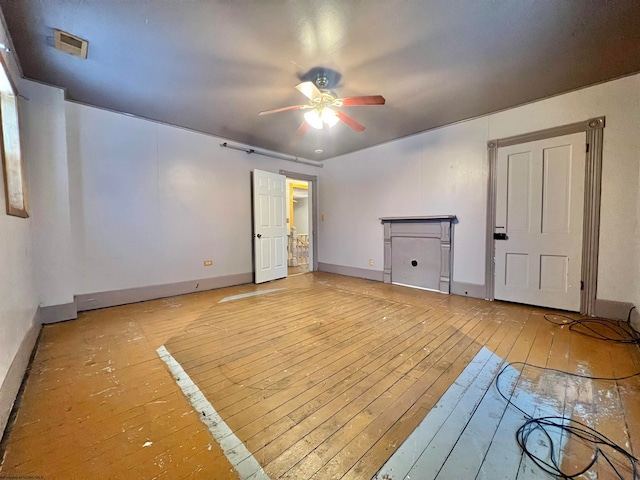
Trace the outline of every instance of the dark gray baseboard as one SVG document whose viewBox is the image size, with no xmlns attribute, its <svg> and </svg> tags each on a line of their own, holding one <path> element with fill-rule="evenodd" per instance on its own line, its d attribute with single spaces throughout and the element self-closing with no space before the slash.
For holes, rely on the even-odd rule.
<svg viewBox="0 0 640 480">
<path fill-rule="evenodd" d="M 322 263 L 318 262 L 318 270 L 320 271 L 354 277 L 383 282 L 383 271 L 379 271 L 345 266 Z"/>
<path fill-rule="evenodd" d="M 606 300 L 600 299 L 596 299 L 595 304 L 595 316 L 611 319 L 622 320 L 627 320 L 631 309 L 634 305 L 632 303 Z"/>
<path fill-rule="evenodd" d="M 75 302 L 70 303 L 43 307 L 40 307 L 40 312 L 38 318 L 41 324 L 50 324 L 78 318 L 77 317 L 78 310 Z"/>
<path fill-rule="evenodd" d="M 39 308 L 34 317 L 31 328 L 27 332 L 16 354 L 0 387 L 0 433 L 4 431 L 15 401 L 19 391 L 41 328 L 40 311 Z"/>
<path fill-rule="evenodd" d="M 450 293 L 452 294 L 482 299 L 486 299 L 487 295 L 486 286 L 483 284 L 475 284 L 462 282 L 452 281 L 450 288 Z"/>
<path fill-rule="evenodd" d="M 75 302 L 78 312 L 151 300 L 232 286 L 253 282 L 253 272 L 239 274 L 161 285 L 150 286 L 80 295 L 75 296 Z"/>
</svg>

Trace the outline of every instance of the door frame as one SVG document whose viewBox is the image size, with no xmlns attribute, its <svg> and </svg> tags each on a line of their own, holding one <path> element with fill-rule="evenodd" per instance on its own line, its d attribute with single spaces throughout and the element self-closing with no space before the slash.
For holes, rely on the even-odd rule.
<svg viewBox="0 0 640 480">
<path fill-rule="evenodd" d="M 307 181 L 311 186 L 312 217 L 310 225 L 311 237 L 312 260 L 312 264 L 309 265 L 309 271 L 318 271 L 318 210 L 318 176 L 299 173 L 280 169 L 279 173 L 289 179 Z"/>
<path fill-rule="evenodd" d="M 499 139 L 487 141 L 489 166 L 488 179 L 488 195 L 487 214 L 485 279 L 487 300 L 494 300 L 495 263 L 494 258 L 495 245 L 493 237 L 496 219 L 497 173 L 496 167 L 498 148 L 521 144 L 576 133 L 586 132 L 584 211 L 582 241 L 582 257 L 581 276 L 582 284 L 580 306 L 580 313 L 594 316 L 597 288 L 597 276 L 599 243 L 602 169 L 603 131 L 605 124 L 605 117 L 601 116 L 584 121 Z"/>
</svg>

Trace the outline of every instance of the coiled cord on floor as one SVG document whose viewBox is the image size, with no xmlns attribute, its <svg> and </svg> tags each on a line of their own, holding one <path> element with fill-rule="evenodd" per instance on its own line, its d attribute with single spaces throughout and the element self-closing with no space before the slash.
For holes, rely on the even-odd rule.
<svg viewBox="0 0 640 480">
<path fill-rule="evenodd" d="M 640 333 L 631 326 L 630 321 L 631 314 L 635 306 L 630 309 L 628 316 L 627 321 L 613 320 L 595 317 L 589 318 L 574 318 L 566 314 L 552 313 L 544 314 L 544 318 L 551 323 L 561 326 L 568 326 L 571 331 L 594 338 L 618 343 L 629 344 L 636 344 L 640 345 Z"/>
<path fill-rule="evenodd" d="M 496 377 L 496 385 L 498 393 L 504 398 L 506 402 L 524 415 L 526 422 L 516 431 L 516 439 L 525 454 L 540 468 L 547 473 L 562 479 L 576 479 L 593 467 L 600 457 L 604 459 L 613 469 L 620 480 L 626 479 L 615 465 L 610 454 L 603 449 L 607 447 L 617 452 L 629 463 L 629 468 L 633 473 L 632 480 L 639 479 L 638 459 L 629 452 L 596 430 L 576 420 L 562 416 L 550 416 L 534 417 L 514 403 L 501 387 L 500 380 L 507 369 L 519 366 L 532 368 L 590 380 L 623 381 L 636 377 L 640 377 L 640 372 L 622 377 L 596 377 L 587 375 L 571 373 L 556 369 L 536 366 L 525 362 L 513 362 L 504 366 Z M 563 470 L 555 453 L 556 447 L 550 429 L 563 432 L 567 437 L 573 436 L 594 445 L 594 454 L 585 467 L 579 471 L 570 473 Z M 543 459 L 532 451 L 529 445 L 529 436 L 536 431 L 542 433 L 549 442 L 549 460 Z"/>
<path fill-rule="evenodd" d="M 548 474 L 566 480 L 577 479 L 595 466 L 599 459 L 603 459 L 612 469 L 620 480 L 625 480 L 618 461 L 611 456 L 616 451 L 628 465 L 634 480 L 640 479 L 639 468 L 639 460 L 628 451 L 588 425 L 564 416 L 548 416 L 534 417 L 515 404 L 512 400 L 501 388 L 500 380 L 507 369 L 521 366 L 520 376 L 526 367 L 582 379 L 618 382 L 640 377 L 640 372 L 621 377 L 597 377 L 576 373 L 572 373 L 552 368 L 536 366 L 525 362 L 513 362 L 504 366 L 496 378 L 496 389 L 505 401 L 524 415 L 526 422 L 516 431 L 516 439 L 523 452 L 542 470 Z M 640 344 L 640 333 L 631 327 L 629 322 L 634 306 L 629 312 L 627 322 L 597 318 L 576 319 L 564 314 L 545 314 L 544 318 L 555 325 L 568 326 L 571 331 L 599 339 L 624 344 Z M 556 448 L 551 431 L 560 431 L 564 436 L 577 438 L 593 446 L 594 454 L 580 471 L 568 472 L 562 469 L 561 460 L 556 454 Z M 548 442 L 549 454 L 548 459 L 542 458 L 531 450 L 530 437 L 533 433 L 541 433 Z"/>
</svg>

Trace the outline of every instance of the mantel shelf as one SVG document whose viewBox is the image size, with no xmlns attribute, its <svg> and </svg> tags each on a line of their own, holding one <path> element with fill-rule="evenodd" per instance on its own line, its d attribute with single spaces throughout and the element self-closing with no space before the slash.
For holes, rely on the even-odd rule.
<svg viewBox="0 0 640 480">
<path fill-rule="evenodd" d="M 403 222 L 426 221 L 453 221 L 457 219 L 456 215 L 438 215 L 434 216 L 416 216 L 394 217 L 382 217 L 379 219 L 382 223 L 391 222 Z"/>
</svg>

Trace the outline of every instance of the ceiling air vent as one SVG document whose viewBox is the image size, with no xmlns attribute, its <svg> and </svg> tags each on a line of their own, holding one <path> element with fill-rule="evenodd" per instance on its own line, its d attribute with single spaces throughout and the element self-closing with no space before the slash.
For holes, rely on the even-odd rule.
<svg viewBox="0 0 640 480">
<path fill-rule="evenodd" d="M 85 59 L 87 58 L 88 43 L 87 41 L 63 31 L 55 29 L 55 48 L 75 56 Z"/>
</svg>

